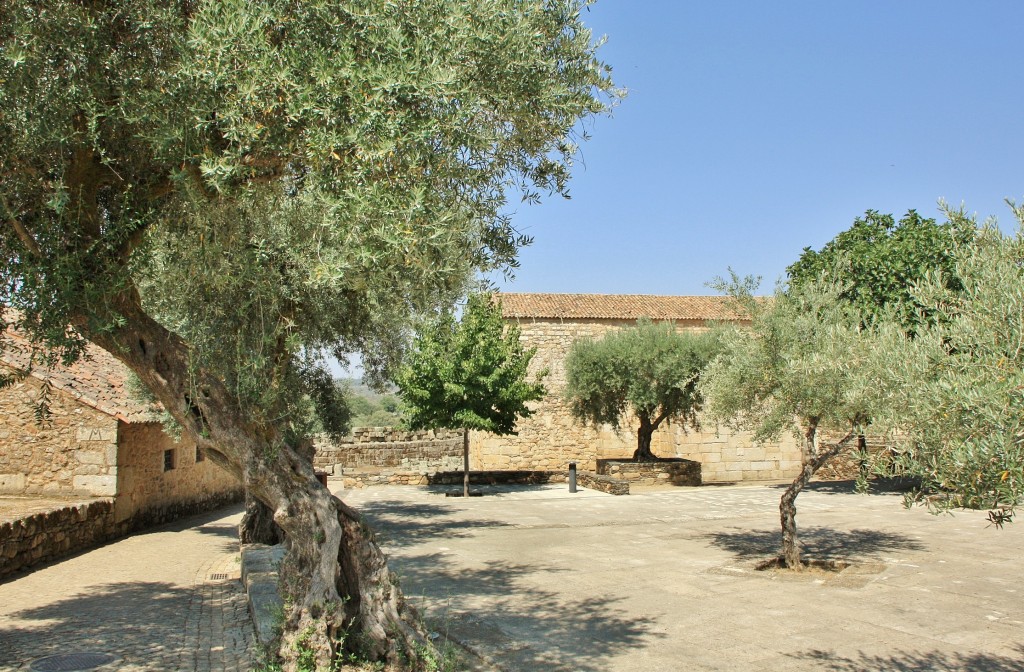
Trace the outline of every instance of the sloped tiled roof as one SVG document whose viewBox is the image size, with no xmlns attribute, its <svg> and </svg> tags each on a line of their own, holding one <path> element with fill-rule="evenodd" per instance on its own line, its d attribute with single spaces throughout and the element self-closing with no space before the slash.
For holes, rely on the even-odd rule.
<svg viewBox="0 0 1024 672">
<path fill-rule="evenodd" d="M 36 361 L 29 374 L 40 380 L 49 380 L 54 389 L 62 391 L 80 402 L 126 423 L 149 422 L 156 420 L 159 407 L 137 401 L 127 392 L 126 385 L 128 370 L 124 365 L 104 350 L 89 343 L 83 357 L 69 368 L 58 364 L 50 368 Z M 31 362 L 31 345 L 25 337 L 9 328 L 0 334 L 0 363 L 21 371 L 27 370 Z"/>
<path fill-rule="evenodd" d="M 723 296 L 680 296 L 526 293 L 502 293 L 497 296 L 502 301 L 503 315 L 507 318 L 603 319 L 624 319 L 631 320 L 645 317 L 656 320 L 734 320 L 741 319 L 731 298 Z"/>
</svg>

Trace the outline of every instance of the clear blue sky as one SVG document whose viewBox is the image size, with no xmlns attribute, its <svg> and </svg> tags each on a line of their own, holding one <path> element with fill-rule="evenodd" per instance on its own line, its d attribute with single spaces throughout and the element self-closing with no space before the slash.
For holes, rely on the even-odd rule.
<svg viewBox="0 0 1024 672">
<path fill-rule="evenodd" d="M 601 54 L 629 95 L 611 116 L 588 125 L 594 139 L 584 145 L 571 188 L 572 199 L 549 198 L 538 206 L 514 204 L 516 228 L 535 237 L 534 245 L 523 250 L 515 280 L 496 282 L 504 291 L 681 294 L 712 294 L 703 284 L 728 269 L 764 277 L 766 291 L 807 245 L 818 249 L 868 208 L 900 215 L 913 207 L 926 216 L 940 217 L 936 202 L 941 198 L 982 216 L 997 215 L 1004 229 L 1015 228 L 1004 198 L 1024 199 L 1024 39 L 1024 1 L 876 0 L 682 2 L 678 0 L 601 0 L 585 15 L 596 36 L 608 35 Z"/>
</svg>

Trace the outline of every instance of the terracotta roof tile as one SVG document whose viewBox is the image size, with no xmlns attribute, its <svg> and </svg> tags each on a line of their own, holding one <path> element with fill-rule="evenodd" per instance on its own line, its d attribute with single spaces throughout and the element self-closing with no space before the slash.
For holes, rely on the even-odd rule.
<svg viewBox="0 0 1024 672">
<path fill-rule="evenodd" d="M 730 298 L 723 296 L 671 296 L 534 293 L 501 293 L 497 296 L 502 300 L 503 315 L 507 318 L 616 319 L 632 320 L 644 317 L 656 320 L 738 320 L 740 316 Z"/>
<path fill-rule="evenodd" d="M 60 390 L 88 406 L 128 423 L 157 421 L 160 407 L 135 400 L 125 388 L 129 370 L 110 354 L 97 346 L 88 344 L 84 357 L 68 368 L 58 364 L 51 368 L 37 362 L 31 369 L 31 375 L 40 380 L 49 380 L 54 388 Z M 21 371 L 29 370 L 31 362 L 32 347 L 27 338 L 9 328 L 0 334 L 0 363 Z"/>
</svg>

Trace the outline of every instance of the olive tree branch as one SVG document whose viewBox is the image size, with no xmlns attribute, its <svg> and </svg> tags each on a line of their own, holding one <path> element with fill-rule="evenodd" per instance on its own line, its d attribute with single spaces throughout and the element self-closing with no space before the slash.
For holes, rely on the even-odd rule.
<svg viewBox="0 0 1024 672">
<path fill-rule="evenodd" d="M 38 257 L 42 256 L 40 247 L 34 236 L 12 212 L 4 196 L 0 193 L 0 205 L 2 205 L 5 217 L 8 223 L 14 230 L 23 244 L 34 256 Z"/>
</svg>

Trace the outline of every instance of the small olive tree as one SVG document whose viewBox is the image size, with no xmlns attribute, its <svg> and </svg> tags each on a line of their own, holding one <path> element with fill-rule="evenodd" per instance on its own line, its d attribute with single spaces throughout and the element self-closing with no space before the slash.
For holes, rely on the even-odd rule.
<svg viewBox="0 0 1024 672">
<path fill-rule="evenodd" d="M 605 423 L 618 427 L 632 411 L 638 421 L 637 448 L 632 458 L 636 461 L 653 461 L 657 459 L 651 450 L 652 435 L 662 423 L 675 420 L 694 427 L 698 426 L 697 415 L 703 403 L 697 385 L 701 372 L 718 352 L 718 338 L 713 332 L 677 332 L 673 324 L 642 321 L 635 326 L 610 333 L 599 340 L 583 339 L 573 344 L 566 359 L 567 385 L 565 391 L 572 415 L 582 422 L 597 425 Z"/>
<path fill-rule="evenodd" d="M 485 431 L 500 435 L 514 434 L 517 419 L 531 415 L 528 403 L 542 399 L 546 391 L 540 381 L 544 372 L 533 381 L 528 380 L 528 366 L 536 350 L 522 348 L 518 326 L 505 327 L 500 306 L 489 294 L 472 294 L 469 298 L 460 321 L 447 312 L 420 331 L 414 342 L 414 346 L 397 378 L 400 394 L 408 406 L 408 423 L 413 428 L 460 428 L 464 430 L 464 496 L 469 496 L 469 430 Z"/>
<path fill-rule="evenodd" d="M 801 470 L 779 500 L 783 558 L 787 567 L 798 571 L 802 566 L 796 523 L 796 498 L 819 468 L 844 449 L 860 434 L 866 422 L 882 412 L 892 385 L 891 376 L 875 353 L 880 349 L 891 352 L 907 339 L 903 331 L 891 320 L 865 324 L 860 311 L 838 299 L 844 287 L 824 282 L 810 282 L 788 292 L 778 291 L 769 300 L 754 299 L 755 281 L 733 278 L 731 283 L 720 282 L 719 288 L 729 291 L 752 318 L 752 326 L 723 333 L 723 352 L 702 375 L 699 391 L 705 396 L 708 416 L 736 430 L 751 431 L 756 442 L 777 440 L 789 430 L 801 445 Z M 837 437 L 823 444 L 823 433 Z"/>
</svg>

